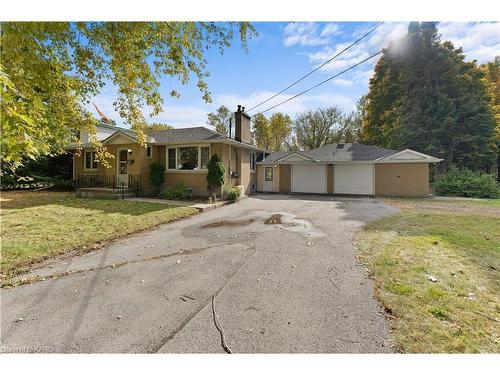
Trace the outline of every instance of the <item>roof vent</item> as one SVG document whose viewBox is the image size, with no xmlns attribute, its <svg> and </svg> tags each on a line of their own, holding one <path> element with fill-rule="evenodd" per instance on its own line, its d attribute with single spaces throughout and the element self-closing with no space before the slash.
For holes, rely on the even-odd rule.
<svg viewBox="0 0 500 375">
<path fill-rule="evenodd" d="M 345 144 L 343 143 L 338 143 L 336 147 L 336 149 L 343 149 Z"/>
</svg>

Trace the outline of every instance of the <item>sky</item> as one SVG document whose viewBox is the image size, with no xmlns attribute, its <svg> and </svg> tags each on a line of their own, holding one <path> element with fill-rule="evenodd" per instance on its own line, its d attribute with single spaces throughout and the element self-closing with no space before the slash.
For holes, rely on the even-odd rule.
<svg viewBox="0 0 500 375">
<path fill-rule="evenodd" d="M 193 79 L 185 86 L 172 77 L 161 77 L 160 92 L 165 101 L 162 113 L 153 119 L 145 109 L 144 113 L 149 121 L 166 123 L 178 128 L 206 126 L 207 113 L 215 111 L 222 104 L 234 111 L 239 103 L 248 109 L 273 95 L 323 63 L 374 27 L 379 22 L 335 22 L 283 23 L 257 22 L 254 25 L 259 35 L 248 42 L 248 54 L 242 49 L 238 39 L 234 39 L 232 46 L 221 55 L 218 49 L 209 50 L 205 56 L 208 61 L 207 69 L 210 73 L 207 83 L 212 94 L 213 103 L 204 103 Z M 378 57 L 365 63 L 313 90 L 266 113 L 267 117 L 276 112 L 283 112 L 293 117 L 306 110 L 335 105 L 346 111 L 353 110 L 358 99 L 368 92 L 368 84 Z M 406 34 L 408 22 L 387 22 L 359 43 L 292 88 L 249 113 L 253 115 L 274 105 L 357 63 L 388 45 L 390 41 Z M 442 40 L 451 40 L 455 47 L 462 47 L 467 60 L 477 60 L 479 64 L 491 61 L 495 56 L 500 55 L 500 23 L 489 22 L 473 23 L 442 22 L 437 25 Z M 108 117 L 115 120 L 119 126 L 127 127 L 113 108 L 116 95 L 116 88 L 109 84 L 92 100 Z M 180 92 L 181 98 L 170 98 L 169 93 L 173 88 Z M 90 110 L 98 117 L 93 107 L 89 106 Z"/>
</svg>

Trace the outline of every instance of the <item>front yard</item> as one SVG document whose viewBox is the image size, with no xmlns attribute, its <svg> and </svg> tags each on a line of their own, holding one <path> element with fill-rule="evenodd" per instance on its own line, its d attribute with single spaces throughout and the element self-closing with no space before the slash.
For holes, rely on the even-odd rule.
<svg viewBox="0 0 500 375">
<path fill-rule="evenodd" d="M 388 313 L 392 324 L 392 340 L 399 351 L 413 353 L 500 352 L 500 209 L 498 200 L 463 201 L 459 200 L 444 201 L 427 199 L 387 199 L 388 203 L 401 209 L 399 213 L 367 225 L 358 237 L 357 243 L 364 261 L 376 282 L 376 294 Z"/>
<path fill-rule="evenodd" d="M 68 252 L 72 250 L 89 251 L 97 248 L 107 241 L 178 219 L 197 213 L 197 209 L 186 207 L 176 207 L 160 204 L 121 200 L 104 200 L 75 197 L 74 193 L 63 193 L 49 192 L 45 193 L 25 192 L 2 192 L 0 213 L 1 223 L 1 281 L 9 278 L 25 270 L 27 266 L 41 261 L 47 258 Z"/>
</svg>

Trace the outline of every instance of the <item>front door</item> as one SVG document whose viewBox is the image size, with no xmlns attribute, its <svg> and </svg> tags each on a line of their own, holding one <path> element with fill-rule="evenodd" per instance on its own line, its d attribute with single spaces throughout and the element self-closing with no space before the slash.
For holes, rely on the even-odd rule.
<svg viewBox="0 0 500 375">
<path fill-rule="evenodd" d="M 267 192 L 272 192 L 273 190 L 274 171 L 272 166 L 265 166 L 264 171 L 264 183 L 263 190 Z"/>
<path fill-rule="evenodd" d="M 126 186 L 128 186 L 129 175 L 128 168 L 129 164 L 128 163 L 128 149 L 120 149 L 118 150 L 117 161 L 117 175 L 118 181 L 122 183 Z"/>
</svg>

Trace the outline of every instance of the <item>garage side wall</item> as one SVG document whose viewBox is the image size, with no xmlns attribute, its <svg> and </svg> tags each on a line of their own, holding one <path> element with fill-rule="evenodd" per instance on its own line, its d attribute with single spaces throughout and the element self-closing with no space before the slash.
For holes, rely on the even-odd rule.
<svg viewBox="0 0 500 375">
<path fill-rule="evenodd" d="M 375 194 L 381 196 L 425 196 L 429 194 L 429 163 L 385 163 L 383 164 L 376 164 L 375 169 Z"/>
</svg>

